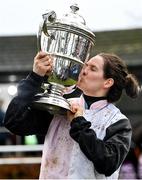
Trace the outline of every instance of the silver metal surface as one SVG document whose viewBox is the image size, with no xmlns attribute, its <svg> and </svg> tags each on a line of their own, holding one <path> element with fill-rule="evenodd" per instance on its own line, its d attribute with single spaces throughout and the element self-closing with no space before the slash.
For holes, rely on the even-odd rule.
<svg viewBox="0 0 142 180">
<path fill-rule="evenodd" d="M 95 35 L 89 30 L 83 17 L 78 14 L 79 7 L 76 5 L 72 5 L 70 13 L 66 14 L 60 19 L 58 19 L 56 13 L 53 11 L 49 11 L 43 14 L 43 21 L 40 25 L 39 30 L 37 41 L 39 50 L 41 50 L 53 56 L 53 70 L 51 74 L 48 78 L 46 83 L 43 85 L 45 92 L 37 95 L 38 99 L 34 104 L 37 107 L 42 108 L 50 111 L 52 114 L 57 113 L 62 113 L 71 108 L 67 100 L 63 98 L 63 94 L 65 86 L 69 86 L 75 84 L 77 80 L 82 67 L 85 61 L 87 61 L 89 57 L 91 49 L 94 45 L 95 41 Z"/>
</svg>

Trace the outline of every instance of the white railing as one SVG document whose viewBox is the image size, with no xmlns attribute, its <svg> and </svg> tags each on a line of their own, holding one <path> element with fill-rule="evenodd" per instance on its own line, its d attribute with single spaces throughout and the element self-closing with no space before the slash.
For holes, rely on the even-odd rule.
<svg viewBox="0 0 142 180">
<path fill-rule="evenodd" d="M 40 164 L 41 162 L 41 157 L 12 157 L 8 158 L 0 158 L 0 165 L 6 165 L 11 164 L 9 165 L 22 164 Z"/>
<path fill-rule="evenodd" d="M 19 164 L 40 164 L 41 162 L 41 157 L 26 157 L 22 155 L 22 156 L 17 157 L 17 156 L 15 157 L 11 157 L 11 154 L 10 157 L 7 157 L 5 153 L 17 153 L 15 154 L 21 153 L 21 154 L 25 152 L 41 152 L 43 148 L 43 145 L 0 145 L 0 153 L 5 155 L 3 156 L 5 157 L 1 157 L 0 160 L 0 165 L 5 165 L 12 164 L 10 165 L 14 164 L 12 165 Z"/>
<path fill-rule="evenodd" d="M 0 145 L 0 153 L 13 152 L 29 152 L 42 151 L 43 147 L 43 145 Z"/>
</svg>

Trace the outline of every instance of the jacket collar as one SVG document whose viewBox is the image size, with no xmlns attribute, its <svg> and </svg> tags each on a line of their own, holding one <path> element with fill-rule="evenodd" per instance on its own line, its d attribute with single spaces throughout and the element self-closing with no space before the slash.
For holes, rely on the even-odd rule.
<svg viewBox="0 0 142 180">
<path fill-rule="evenodd" d="M 89 109 L 89 110 L 93 110 L 97 111 L 103 108 L 108 105 L 108 101 L 106 100 L 101 100 L 97 101 L 91 104 L 90 108 Z M 84 99 L 83 95 L 81 95 L 80 100 L 81 105 L 83 105 L 84 109 L 86 109 L 85 106 L 86 108 L 86 103 Z"/>
</svg>

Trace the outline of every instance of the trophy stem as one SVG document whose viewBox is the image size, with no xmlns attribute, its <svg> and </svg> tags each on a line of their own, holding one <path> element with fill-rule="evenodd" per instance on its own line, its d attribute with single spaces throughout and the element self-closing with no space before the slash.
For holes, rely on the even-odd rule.
<svg viewBox="0 0 142 180">
<path fill-rule="evenodd" d="M 55 83 L 51 82 L 50 85 L 49 85 L 47 90 L 49 94 L 52 94 L 62 96 L 64 91 L 64 88 L 66 88 L 62 85 Z"/>
<path fill-rule="evenodd" d="M 44 93 L 38 94 L 36 95 L 36 99 L 38 100 L 34 101 L 34 107 L 38 107 L 36 108 L 40 109 L 44 110 L 43 109 L 48 111 L 52 114 L 66 114 L 66 111 L 69 110 L 70 110 L 70 105 L 68 101 L 63 96 L 63 92 L 65 87 L 62 85 L 55 83 L 49 83 L 51 84 L 46 85 L 46 89 Z"/>
</svg>

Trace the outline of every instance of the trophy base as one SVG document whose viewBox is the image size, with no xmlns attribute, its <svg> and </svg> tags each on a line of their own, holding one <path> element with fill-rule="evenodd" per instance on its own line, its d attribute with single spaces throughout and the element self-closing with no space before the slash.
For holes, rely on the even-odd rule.
<svg viewBox="0 0 142 180">
<path fill-rule="evenodd" d="M 45 110 L 49 112 L 54 115 L 55 114 L 60 114 L 65 115 L 68 109 L 69 110 L 70 110 L 70 106 L 68 101 L 64 98 L 61 96 L 50 94 L 43 94 L 45 93 L 36 95 L 37 100 L 35 102 L 34 100 L 33 106 L 38 109 Z"/>
</svg>

